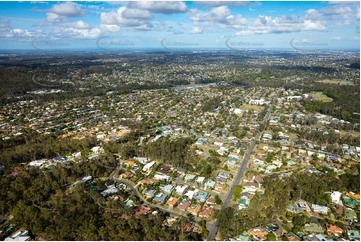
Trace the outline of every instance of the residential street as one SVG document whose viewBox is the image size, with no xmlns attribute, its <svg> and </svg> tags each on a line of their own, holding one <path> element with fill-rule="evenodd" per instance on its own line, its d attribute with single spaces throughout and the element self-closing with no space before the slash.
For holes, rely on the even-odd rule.
<svg viewBox="0 0 361 242">
<path fill-rule="evenodd" d="M 247 169 L 247 165 L 250 157 L 255 147 L 258 140 L 260 139 L 262 132 L 260 132 L 262 131 L 258 132 L 255 138 L 250 146 L 247 151 L 236 175 L 221 208 L 221 210 L 222 210 L 228 206 L 233 195 L 234 188 L 239 184 L 244 173 Z M 214 223 L 212 225 L 206 240 L 209 241 L 213 241 L 218 231 L 218 220 L 216 219 Z M 272 112 L 273 106 L 273 102 L 272 102 L 267 113 L 263 122 L 263 124 L 266 124 L 270 117 Z"/>
</svg>

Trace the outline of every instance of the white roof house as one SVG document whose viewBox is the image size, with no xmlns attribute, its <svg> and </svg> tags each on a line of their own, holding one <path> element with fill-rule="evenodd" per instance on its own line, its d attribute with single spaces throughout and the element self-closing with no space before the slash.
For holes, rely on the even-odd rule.
<svg viewBox="0 0 361 242">
<path fill-rule="evenodd" d="M 176 189 L 176 193 L 179 195 L 182 195 L 188 187 L 187 185 L 183 185 L 183 186 L 178 185 L 175 189 Z"/>
<path fill-rule="evenodd" d="M 151 162 L 147 163 L 143 168 L 142 171 L 145 172 L 149 170 L 155 163 L 156 162 Z"/>
<path fill-rule="evenodd" d="M 315 204 L 312 204 L 312 209 L 315 213 L 316 212 L 324 214 L 327 214 L 329 209 L 328 207 Z"/>
<path fill-rule="evenodd" d="M 335 191 L 331 193 L 331 198 L 332 202 L 338 204 L 342 205 L 341 197 L 342 193 L 337 191 Z"/>
<path fill-rule="evenodd" d="M 191 199 L 198 193 L 198 189 L 194 189 L 196 190 L 189 190 L 183 195 L 189 198 L 190 199 Z"/>
<path fill-rule="evenodd" d="M 156 174 L 154 177 L 154 179 L 158 180 L 162 180 L 169 181 L 171 178 L 169 176 L 162 174 Z"/>
<path fill-rule="evenodd" d="M 5 241 L 28 241 L 32 238 L 29 236 L 29 232 L 26 230 L 22 232 L 20 231 L 19 231 L 16 233 L 6 238 L 5 237 Z"/>
<path fill-rule="evenodd" d="M 205 177 L 198 177 L 196 180 L 197 183 L 203 183 L 205 179 Z"/>
</svg>

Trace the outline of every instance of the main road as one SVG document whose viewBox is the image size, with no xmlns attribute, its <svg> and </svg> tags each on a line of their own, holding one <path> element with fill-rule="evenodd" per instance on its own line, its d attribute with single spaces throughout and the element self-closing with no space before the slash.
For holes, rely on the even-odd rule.
<svg viewBox="0 0 361 242">
<path fill-rule="evenodd" d="M 251 155 L 255 147 L 257 142 L 260 138 L 263 130 L 262 130 L 257 133 L 257 134 L 254 139 L 247 151 L 237 173 L 235 177 L 228 193 L 226 197 L 220 210 L 222 210 L 228 206 L 233 195 L 234 188 L 239 184 L 244 173 L 246 171 L 248 162 Z M 211 226 L 209 233 L 206 239 L 208 241 L 213 241 L 218 231 L 218 221 L 216 218 L 215 220 Z M 263 124 L 263 128 L 266 125 L 271 115 L 273 107 L 273 100 L 271 104 L 270 103 L 269 109 L 262 124 Z"/>
</svg>

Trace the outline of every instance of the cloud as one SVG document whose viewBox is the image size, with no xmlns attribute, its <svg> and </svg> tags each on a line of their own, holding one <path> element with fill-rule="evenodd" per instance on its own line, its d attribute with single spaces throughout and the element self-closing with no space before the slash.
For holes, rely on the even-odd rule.
<svg viewBox="0 0 361 242">
<path fill-rule="evenodd" d="M 42 30 L 38 30 L 34 31 L 15 28 L 14 29 L 11 25 L 11 21 L 5 18 L 0 18 L 0 38 L 13 39 L 17 39 L 21 41 L 26 41 L 31 40 L 37 37 L 41 37 L 45 36 L 44 32 Z"/>
<path fill-rule="evenodd" d="M 259 34 L 280 33 L 285 33 L 305 31 L 322 31 L 326 29 L 322 23 L 318 21 L 306 20 L 300 17 L 296 18 L 289 17 L 285 16 L 281 16 L 274 18 L 270 16 L 265 16 L 261 15 L 252 23 L 254 24 L 236 33 L 236 35 L 255 35 Z"/>
<path fill-rule="evenodd" d="M 132 27 L 136 29 L 143 30 L 149 30 L 151 27 L 150 21 L 152 17 L 149 11 L 145 10 L 129 8 L 125 6 L 121 6 L 117 11 L 106 12 L 101 14 L 100 17 L 101 24 L 104 29 L 111 29 L 115 30 L 115 26 L 122 27 Z"/>
<path fill-rule="evenodd" d="M 53 13 L 59 15 L 59 16 L 74 17 L 80 17 L 84 15 L 84 12 L 79 5 L 76 4 L 71 2 L 64 2 L 66 3 L 57 4 L 52 6 L 52 8 L 48 10 L 49 13 Z"/>
<path fill-rule="evenodd" d="M 75 28 L 69 27 L 71 28 L 59 28 L 52 31 L 51 36 L 55 38 L 63 39 L 64 38 L 83 39 L 93 39 L 98 38 L 101 34 L 102 33 L 100 29 L 99 28 L 81 29 Z"/>
<path fill-rule="evenodd" d="M 333 37 L 329 38 L 330 41 L 339 41 L 342 39 L 338 36 Z"/>
<path fill-rule="evenodd" d="M 68 22 L 69 18 L 76 17 L 80 17 L 84 15 L 84 11 L 81 9 L 80 5 L 70 2 L 64 2 L 66 3 L 57 4 L 53 5 L 50 9 L 45 10 L 45 11 L 47 15 L 47 22 L 50 23 L 57 23 Z"/>
<path fill-rule="evenodd" d="M 232 15 L 228 7 L 226 6 L 221 6 L 213 8 L 209 11 L 200 11 L 197 9 L 191 9 L 188 13 L 188 15 L 192 21 L 193 20 L 196 24 L 202 24 L 206 26 L 210 26 L 215 25 L 222 28 L 228 28 L 239 29 L 243 27 L 246 23 L 247 22 L 245 18 L 243 18 L 240 14 L 234 15 Z"/>
<path fill-rule="evenodd" d="M 199 5 L 211 7 L 226 6 L 246 6 L 250 5 L 250 2 L 246 1 L 195 1 L 196 4 Z"/>
<path fill-rule="evenodd" d="M 81 21 L 72 22 L 64 23 L 63 26 L 68 27 L 70 27 L 78 29 L 89 29 L 92 27 L 87 23 L 86 22 L 79 20 Z"/>
<path fill-rule="evenodd" d="M 201 27 L 195 26 L 192 28 L 191 34 L 199 34 L 203 33 L 203 29 L 199 28 Z"/>
<path fill-rule="evenodd" d="M 348 6 L 330 6 L 332 7 L 321 8 L 320 10 L 310 9 L 309 9 L 305 11 L 305 18 L 308 19 L 323 21 L 326 21 L 331 22 L 329 21 L 335 22 L 339 25 L 347 25 L 351 24 L 352 20 L 353 12 L 352 8 Z M 357 16 L 357 9 L 356 11 L 356 18 Z"/>
<path fill-rule="evenodd" d="M 129 2 L 128 7 L 131 8 L 138 9 L 147 10 L 154 13 L 170 14 L 181 13 L 186 12 L 187 8 L 186 4 L 184 2 L 174 1 L 154 1 L 156 2 L 150 1 L 137 1 L 135 2 Z"/>
</svg>

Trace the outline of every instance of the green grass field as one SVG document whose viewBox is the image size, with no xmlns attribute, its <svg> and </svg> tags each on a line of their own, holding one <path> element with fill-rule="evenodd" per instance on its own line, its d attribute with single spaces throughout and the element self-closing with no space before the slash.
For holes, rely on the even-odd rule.
<svg viewBox="0 0 361 242">
<path fill-rule="evenodd" d="M 317 82 L 330 84 L 341 85 L 355 85 L 351 82 L 338 80 L 332 80 L 327 79 L 323 80 Z"/>
<path fill-rule="evenodd" d="M 259 111 L 263 109 L 264 108 L 263 106 L 251 105 L 245 104 L 247 105 L 242 105 L 241 108 L 243 110 L 250 110 Z"/>
<path fill-rule="evenodd" d="M 314 93 L 309 94 L 313 97 L 318 101 L 325 102 L 332 102 L 333 99 L 329 97 L 321 92 L 312 92 Z"/>
</svg>

